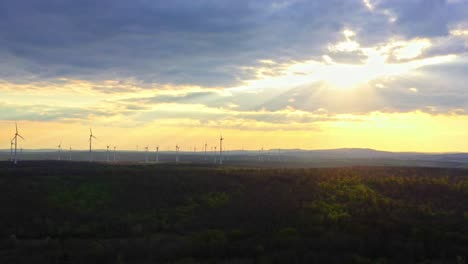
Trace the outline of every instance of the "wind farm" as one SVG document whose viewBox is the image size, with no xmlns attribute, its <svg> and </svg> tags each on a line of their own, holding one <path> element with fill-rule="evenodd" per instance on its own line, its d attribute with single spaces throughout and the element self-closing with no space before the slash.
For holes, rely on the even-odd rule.
<svg viewBox="0 0 468 264">
<path fill-rule="evenodd" d="M 239 167 L 271 167 L 275 168 L 288 167 L 311 167 L 376 166 L 407 166 L 463 168 L 468 168 L 468 153 L 442 153 L 392 152 L 369 149 L 350 148 L 315 150 L 274 148 L 266 150 L 261 146 L 259 151 L 239 149 L 226 151 L 223 145 L 225 139 L 222 135 L 218 138 L 218 142 L 214 141 L 212 146 L 206 142 L 200 143 L 202 151 L 182 151 L 180 145 L 176 144 L 175 149 L 160 149 L 159 145 L 154 146 L 146 145 L 143 152 L 136 149 L 117 150 L 117 146 L 106 145 L 96 148 L 93 144 L 96 139 L 90 127 L 88 137 L 89 149 L 74 149 L 70 146 L 68 152 L 68 160 L 63 158 L 62 141 L 57 145 L 55 151 L 51 149 L 28 149 L 26 143 L 22 157 L 23 161 L 45 161 L 49 160 L 83 162 L 103 162 L 117 164 L 127 164 L 131 163 L 138 164 L 180 164 L 219 165 Z M 25 140 L 18 132 L 16 122 L 14 135 L 10 142 L 10 149 L 0 150 L 0 160 L 7 160 L 18 166 L 19 150 L 18 139 Z M 154 159 L 150 158 L 150 149 L 154 149 Z"/>
<path fill-rule="evenodd" d="M 0 264 L 72 264 L 105 263 L 130 264 L 268 264 L 273 263 L 318 264 L 468 264 L 468 0 L 367 0 L 321 1 L 288 0 L 236 1 L 216 0 L 136 1 L 8 0 L 0 2 Z"/>
</svg>

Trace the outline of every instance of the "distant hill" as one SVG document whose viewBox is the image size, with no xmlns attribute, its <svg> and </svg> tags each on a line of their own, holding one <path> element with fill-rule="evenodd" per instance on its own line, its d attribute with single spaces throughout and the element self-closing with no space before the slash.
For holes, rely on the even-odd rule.
<svg viewBox="0 0 468 264">
<path fill-rule="evenodd" d="M 366 148 L 340 148 L 336 149 L 306 150 L 300 149 L 288 149 L 248 150 L 231 150 L 223 153 L 223 164 L 237 166 L 282 167 L 331 167 L 354 166 L 410 166 L 433 167 L 468 167 L 468 153 L 429 153 L 407 152 L 395 152 L 383 151 Z M 219 160 L 219 152 L 208 151 L 206 155 L 204 151 L 195 152 L 191 151 L 181 151 L 179 155 L 181 163 L 189 163 L 212 164 Z M 116 158 L 120 162 L 134 162 L 141 163 L 145 161 L 148 154 L 148 162 L 155 162 L 155 152 L 135 151 L 117 151 Z M 39 150 L 23 150 L 21 160 L 58 160 L 58 151 L 53 149 L 41 149 Z M 175 151 L 160 151 L 158 158 L 161 163 L 170 163 L 175 161 Z M 75 161 L 86 161 L 90 158 L 88 150 L 73 150 L 71 159 Z M 106 150 L 99 149 L 93 151 L 94 161 L 107 161 L 107 155 Z M 0 160 L 8 160 L 10 156 L 10 149 L 0 151 Z M 70 157 L 70 151 L 64 149 L 60 158 L 67 161 Z M 109 160 L 113 160 L 112 150 Z"/>
</svg>

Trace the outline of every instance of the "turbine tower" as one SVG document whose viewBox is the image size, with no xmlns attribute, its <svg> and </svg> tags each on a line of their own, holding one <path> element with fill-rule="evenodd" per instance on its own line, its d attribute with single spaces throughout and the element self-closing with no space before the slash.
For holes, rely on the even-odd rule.
<svg viewBox="0 0 468 264">
<path fill-rule="evenodd" d="M 158 163 L 159 161 L 159 157 L 158 156 L 159 152 L 158 154 L 159 150 L 159 146 L 157 146 L 156 149 L 156 157 L 155 162 Z"/>
<path fill-rule="evenodd" d="M 57 146 L 58 150 L 58 159 L 60 162 L 61 158 L 61 151 L 62 149 L 61 144 L 63 142 L 60 142 L 60 144 Z"/>
<path fill-rule="evenodd" d="M 216 156 L 217 150 L 217 146 L 214 146 L 214 163 L 217 163 L 217 154 Z"/>
<path fill-rule="evenodd" d="M 18 137 L 19 137 L 24 140 L 24 139 L 18 132 L 18 128 L 17 123 L 15 123 L 16 131 L 14 136 L 12 140 L 12 143 L 14 140 L 14 164 L 17 164 L 17 141 Z"/>
<path fill-rule="evenodd" d="M 264 149 L 262 145 L 259 158 L 260 161 L 264 161 L 263 153 Z"/>
<path fill-rule="evenodd" d="M 180 162 L 179 161 L 179 150 L 180 148 L 177 144 L 176 147 L 176 163 Z"/>
<path fill-rule="evenodd" d="M 13 160 L 13 147 L 14 143 L 13 140 L 11 140 L 10 145 L 10 162 L 14 161 Z"/>
<path fill-rule="evenodd" d="M 91 162 L 93 161 L 92 146 L 92 139 L 95 138 L 96 140 L 96 137 L 92 134 L 92 130 L 90 127 L 89 143 L 89 161 Z"/>
<path fill-rule="evenodd" d="M 207 156 L 207 142 L 205 142 L 204 149 L 204 153 L 205 151 L 204 155 L 204 159 L 206 162 Z"/>
<path fill-rule="evenodd" d="M 70 145 L 69 150 L 69 161 L 73 160 L 72 159 L 72 148 Z"/>
<path fill-rule="evenodd" d="M 224 139 L 222 135 L 220 137 L 220 147 L 219 151 L 220 149 L 219 155 L 220 155 L 219 159 L 219 163 L 220 165 L 223 164 L 223 158 L 222 153 L 223 155 L 222 143 Z"/>
<path fill-rule="evenodd" d="M 114 146 L 113 149 L 113 161 L 115 164 L 116 160 L 116 146 Z"/>
<path fill-rule="evenodd" d="M 148 163 L 148 152 L 149 148 L 148 144 L 145 148 L 145 163 Z"/>
<path fill-rule="evenodd" d="M 109 150 L 110 146 L 108 144 L 107 147 L 107 152 L 106 150 L 107 158 L 107 162 L 111 161 L 109 159 Z"/>
</svg>

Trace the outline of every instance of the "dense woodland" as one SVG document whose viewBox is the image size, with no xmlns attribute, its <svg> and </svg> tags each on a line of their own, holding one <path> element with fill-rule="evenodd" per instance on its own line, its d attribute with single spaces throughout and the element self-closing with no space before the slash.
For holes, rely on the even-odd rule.
<svg viewBox="0 0 468 264">
<path fill-rule="evenodd" d="M 70 162 L 25 162 L 15 167 L 6 162 L 0 164 L 0 263 L 383 263 L 468 263 L 468 170 L 458 169 L 394 167 L 362 167 L 307 169 L 267 169 L 215 167 L 205 167 L 190 165 L 113 165 Z"/>
</svg>

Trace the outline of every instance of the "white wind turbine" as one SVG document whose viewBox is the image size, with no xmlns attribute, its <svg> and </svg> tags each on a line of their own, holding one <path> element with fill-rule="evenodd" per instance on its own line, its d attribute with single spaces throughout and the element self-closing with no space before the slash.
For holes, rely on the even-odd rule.
<svg viewBox="0 0 468 264">
<path fill-rule="evenodd" d="M 73 160 L 72 159 L 72 148 L 70 145 L 69 150 L 69 161 Z"/>
<path fill-rule="evenodd" d="M 264 161 L 264 159 L 263 155 L 264 149 L 262 145 L 259 158 L 260 161 Z"/>
<path fill-rule="evenodd" d="M 110 146 L 108 145 L 107 144 L 106 158 L 107 162 L 111 161 L 109 159 L 109 150 Z"/>
<path fill-rule="evenodd" d="M 97 138 L 93 135 L 92 130 L 90 127 L 89 143 L 89 161 L 91 162 L 93 161 L 92 146 L 92 139 L 95 138 L 95 139 Z"/>
<path fill-rule="evenodd" d="M 18 137 L 19 137 L 24 140 L 24 139 L 18 132 L 18 128 L 17 123 L 15 123 L 16 131 L 14 136 L 12 140 L 12 143 L 14 140 L 14 164 L 17 164 L 17 141 Z"/>
<path fill-rule="evenodd" d="M 158 163 L 159 161 L 159 156 L 158 158 L 159 152 L 159 146 L 157 146 L 156 149 L 156 157 L 155 162 Z"/>
<path fill-rule="evenodd" d="M 214 146 L 214 163 L 217 163 L 217 146 Z"/>
<path fill-rule="evenodd" d="M 145 148 L 145 163 L 148 163 L 148 154 L 149 148 L 148 144 Z"/>
<path fill-rule="evenodd" d="M 10 162 L 14 161 L 13 160 L 13 147 L 14 143 L 13 140 L 11 140 L 10 145 Z"/>
<path fill-rule="evenodd" d="M 222 153 L 223 155 L 222 143 L 224 139 L 222 135 L 220 137 L 220 153 L 219 164 L 223 164 L 223 158 Z"/>
<path fill-rule="evenodd" d="M 61 144 L 63 142 L 60 142 L 60 144 L 57 146 L 58 150 L 58 159 L 60 162 L 61 158 L 61 151 L 62 149 Z"/>
<path fill-rule="evenodd" d="M 176 147 L 176 163 L 180 162 L 179 161 L 179 150 L 180 148 L 177 144 Z"/>
<path fill-rule="evenodd" d="M 116 160 L 116 146 L 114 146 L 113 149 L 113 161 L 115 164 Z"/>
<path fill-rule="evenodd" d="M 207 156 L 207 142 L 205 142 L 204 149 L 204 159 L 206 162 Z"/>
</svg>

